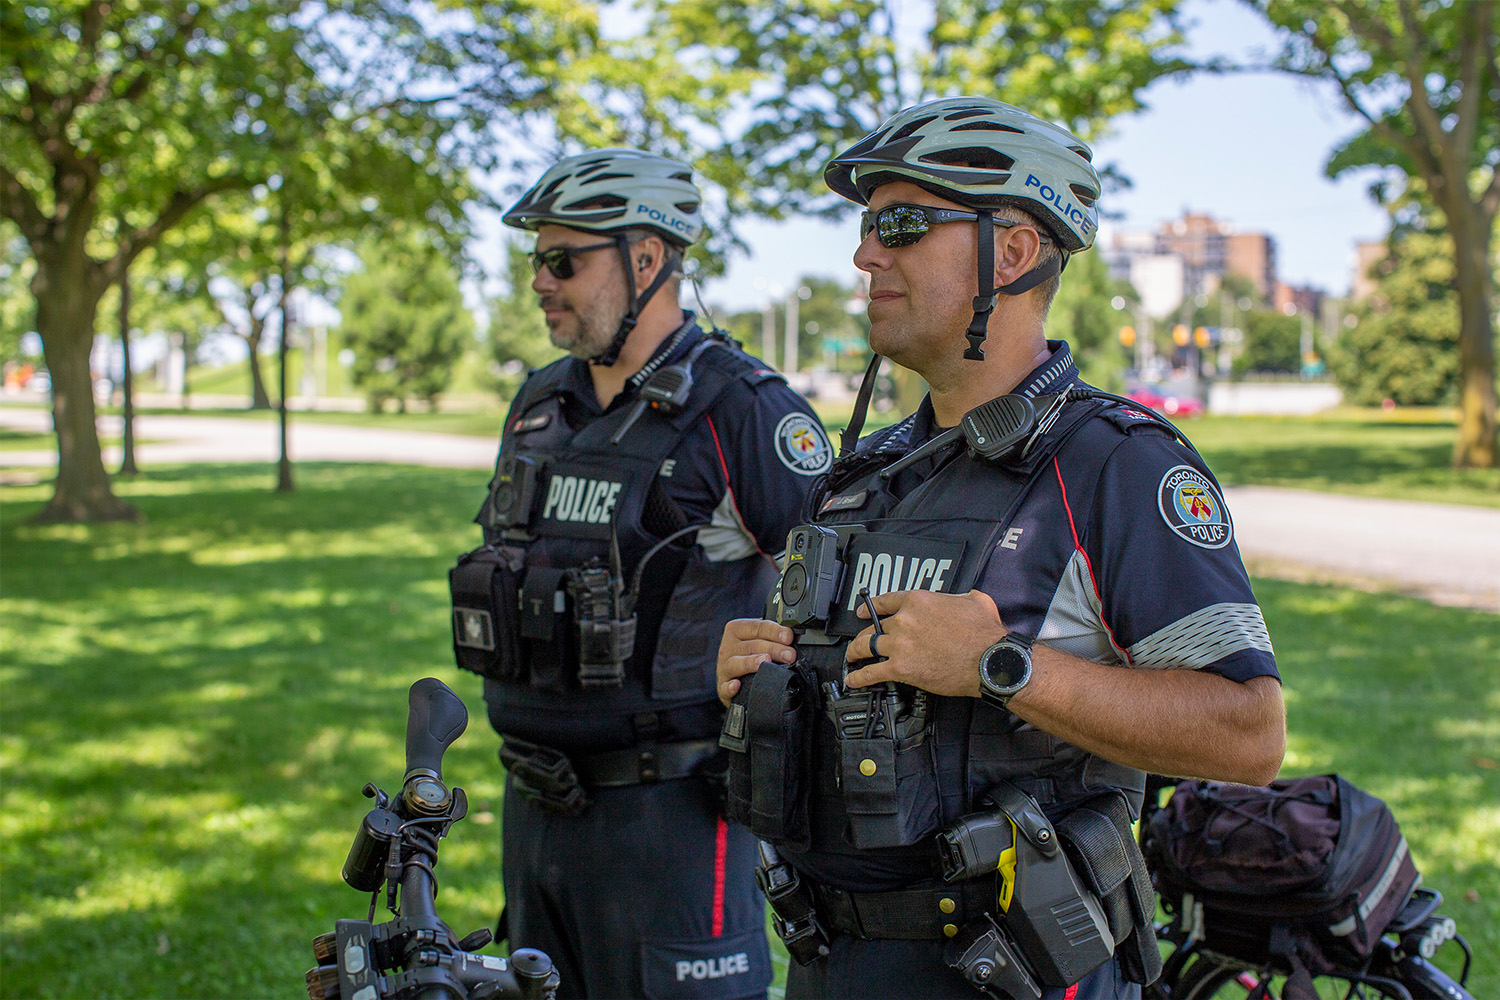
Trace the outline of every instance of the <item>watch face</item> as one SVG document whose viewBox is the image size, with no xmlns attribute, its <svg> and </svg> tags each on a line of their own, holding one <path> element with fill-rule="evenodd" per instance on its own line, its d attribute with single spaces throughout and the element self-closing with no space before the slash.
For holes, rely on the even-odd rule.
<svg viewBox="0 0 1500 1000">
<path fill-rule="evenodd" d="M 1001 693 L 1008 694 L 1012 693 L 1029 678 L 1029 658 L 1023 650 L 1013 645 L 997 645 L 988 651 L 983 661 L 981 672 L 987 686 Z"/>
</svg>

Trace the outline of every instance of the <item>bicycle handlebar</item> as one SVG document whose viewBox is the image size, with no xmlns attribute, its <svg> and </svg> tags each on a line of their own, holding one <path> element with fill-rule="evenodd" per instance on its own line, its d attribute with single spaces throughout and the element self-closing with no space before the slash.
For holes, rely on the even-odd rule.
<svg viewBox="0 0 1500 1000">
<path fill-rule="evenodd" d="M 407 777 L 417 770 L 426 770 L 441 778 L 441 762 L 446 749 L 465 731 L 468 719 L 467 710 L 462 701 L 442 682 L 434 678 L 423 678 L 412 685 L 409 694 L 409 711 L 406 734 Z"/>
<path fill-rule="evenodd" d="M 373 892 L 368 920 L 338 920 L 335 931 L 314 938 L 314 956 L 320 964 L 305 975 L 311 1000 L 554 1000 L 559 980 L 549 956 L 533 949 L 514 949 L 510 959 L 476 953 L 492 939 L 486 928 L 458 940 L 435 911 L 437 847 L 451 825 L 465 816 L 468 804 L 462 788 L 449 789 L 440 776 L 444 751 L 465 731 L 468 716 L 462 701 L 440 680 L 425 677 L 410 687 L 406 740 L 407 771 L 400 794 L 393 800 L 371 783 L 363 791 L 377 803 L 360 827 L 344 868 L 344 880 L 357 889 Z M 381 887 L 387 888 L 387 906 L 397 917 L 381 925 L 372 923 Z"/>
</svg>

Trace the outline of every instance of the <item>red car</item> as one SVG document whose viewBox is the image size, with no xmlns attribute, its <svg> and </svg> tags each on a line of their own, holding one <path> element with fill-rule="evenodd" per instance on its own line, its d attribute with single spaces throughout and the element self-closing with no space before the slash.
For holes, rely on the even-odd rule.
<svg viewBox="0 0 1500 1000">
<path fill-rule="evenodd" d="M 1153 388 L 1141 386 L 1129 390 L 1125 395 L 1129 398 L 1148 406 L 1170 417 L 1188 417 L 1200 415 L 1204 412 L 1204 404 L 1195 397 L 1187 395 L 1164 395 Z"/>
</svg>

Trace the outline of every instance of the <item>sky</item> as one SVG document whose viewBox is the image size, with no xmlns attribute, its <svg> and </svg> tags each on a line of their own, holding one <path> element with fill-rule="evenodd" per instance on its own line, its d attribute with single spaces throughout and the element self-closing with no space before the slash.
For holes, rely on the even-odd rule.
<svg viewBox="0 0 1500 1000">
<path fill-rule="evenodd" d="M 1113 135 L 1095 143 L 1095 163 L 1115 163 L 1133 181 L 1133 189 L 1105 196 L 1100 208 L 1122 217 L 1104 224 L 1130 230 L 1153 230 L 1159 223 L 1180 218 L 1185 209 L 1207 213 L 1244 231 L 1263 232 L 1276 239 L 1279 278 L 1294 285 L 1311 285 L 1338 296 L 1347 293 L 1354 264 L 1354 243 L 1382 239 L 1388 228 L 1387 214 L 1367 194 L 1374 172 L 1354 171 L 1335 182 L 1325 178 L 1323 167 L 1336 144 L 1361 130 L 1360 121 L 1344 109 L 1332 88 L 1269 73 L 1229 77 L 1194 76 L 1185 82 L 1161 81 L 1143 93 L 1147 110 L 1112 122 Z M 856 216 L 852 213 L 843 223 L 746 221 L 740 225 L 751 253 L 730 258 L 724 277 L 704 283 L 704 296 L 709 305 L 732 312 L 757 309 L 805 273 L 851 282 L 857 274 L 850 260 L 856 244 Z M 1228 0 L 1191 0 L 1186 11 L 1198 24 L 1188 35 L 1193 56 L 1216 54 L 1243 56 L 1272 50 L 1274 38 L 1259 16 Z"/>
</svg>

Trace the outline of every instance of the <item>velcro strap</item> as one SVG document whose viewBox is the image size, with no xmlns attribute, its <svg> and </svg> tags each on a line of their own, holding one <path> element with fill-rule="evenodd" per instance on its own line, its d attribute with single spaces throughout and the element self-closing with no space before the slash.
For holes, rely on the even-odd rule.
<svg viewBox="0 0 1500 1000">
<path fill-rule="evenodd" d="M 647 743 L 632 748 L 595 754 L 574 756 L 574 765 L 582 783 L 586 788 L 620 787 L 681 779 L 707 773 L 713 769 L 714 760 L 719 754 L 717 740 L 706 739 L 663 744 Z"/>
<path fill-rule="evenodd" d="M 550 642 L 554 639 L 557 613 L 557 594 L 562 585 L 566 570 L 543 567 L 535 567 L 528 570 L 521 594 L 521 634 L 523 638 Z"/>
<path fill-rule="evenodd" d="M 814 886 L 818 914 L 825 927 L 833 931 L 864 939 L 943 940 L 954 936 L 969 921 L 997 909 L 997 886 L 995 878 L 985 877 L 952 885 L 935 887 L 924 886 L 886 892 L 870 893 L 853 892 L 822 885 Z"/>
<path fill-rule="evenodd" d="M 1127 979 L 1134 982 L 1150 983 L 1159 975 L 1161 967 L 1153 926 L 1155 899 L 1146 864 L 1132 833 L 1128 807 L 1122 795 L 1112 793 L 1094 798 L 1068 814 L 1056 827 L 1078 871 L 1098 897 L 1106 914 Z"/>
</svg>

